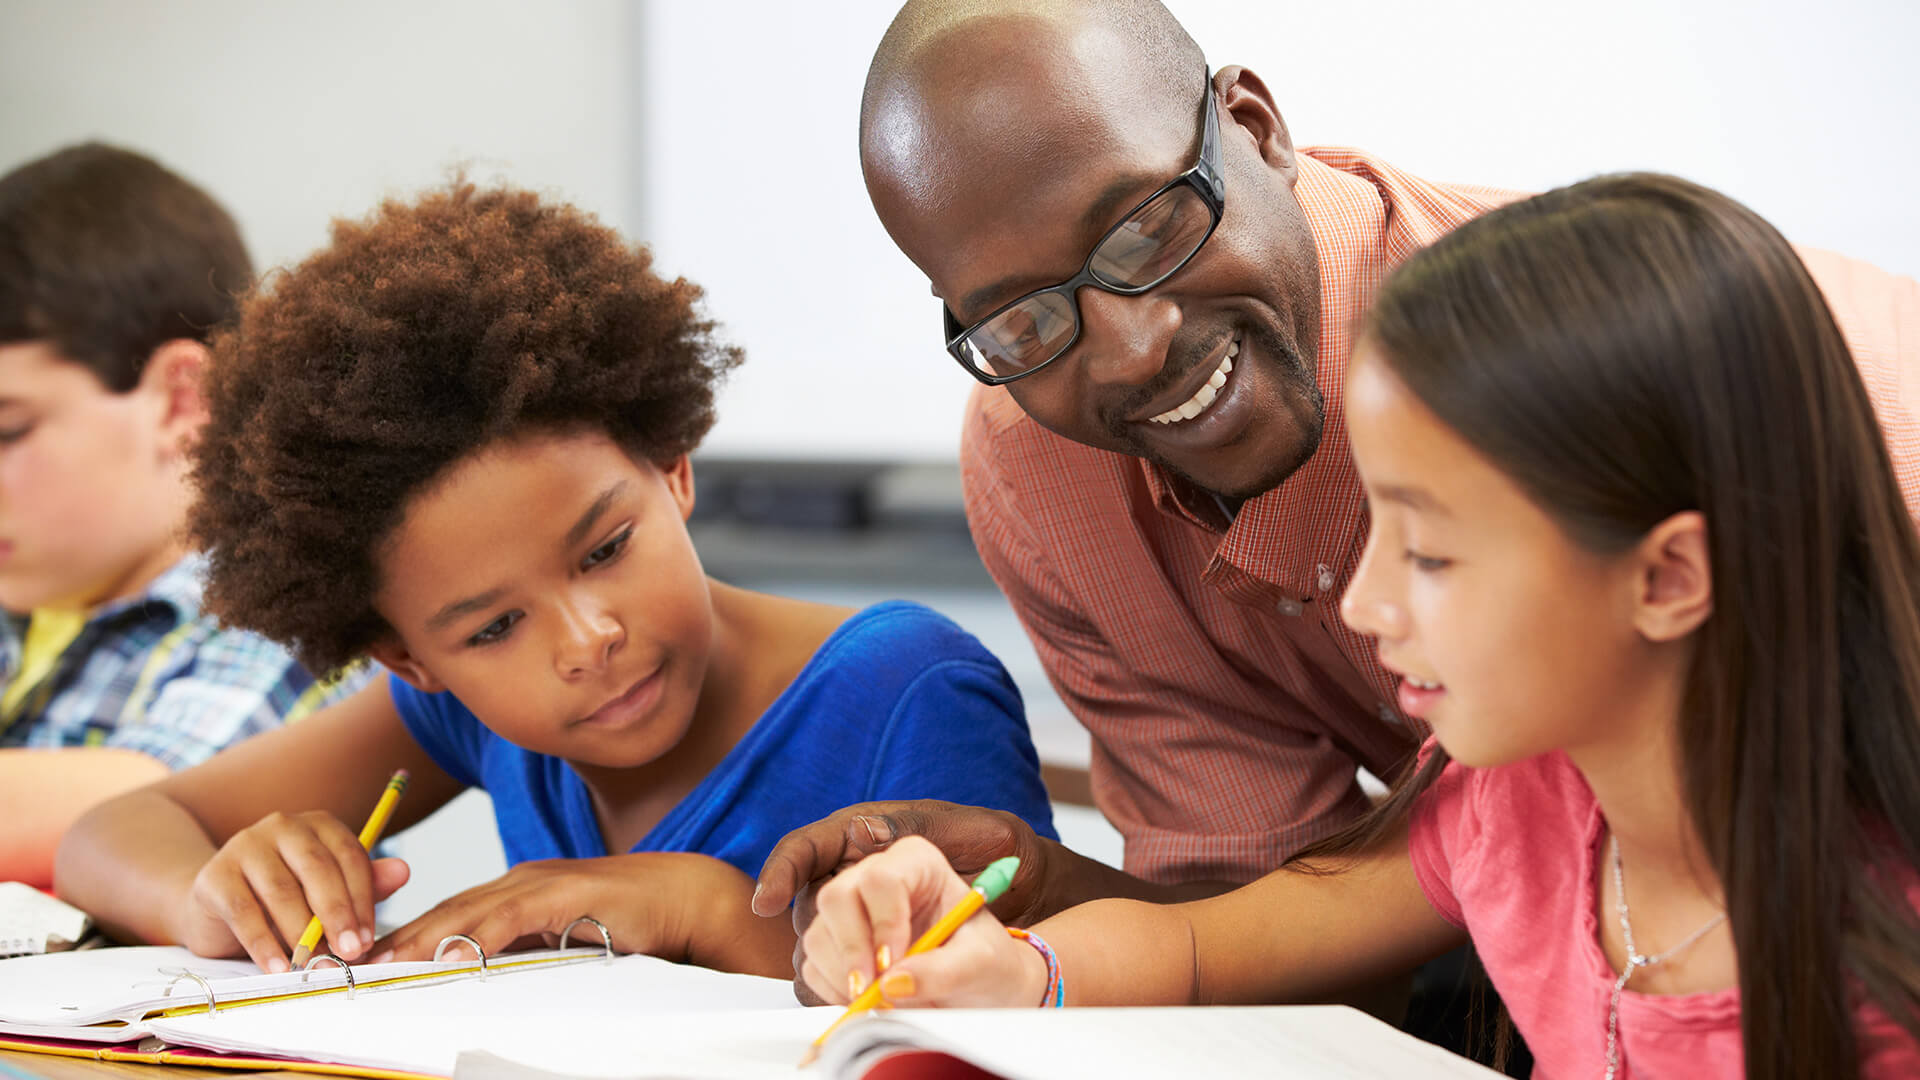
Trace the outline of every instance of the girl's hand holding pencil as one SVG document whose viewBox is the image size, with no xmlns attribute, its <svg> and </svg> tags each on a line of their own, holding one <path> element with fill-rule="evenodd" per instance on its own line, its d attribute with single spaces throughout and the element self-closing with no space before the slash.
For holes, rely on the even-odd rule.
<svg viewBox="0 0 1920 1080">
<path fill-rule="evenodd" d="M 972 914 L 940 946 L 910 957 L 909 946 L 945 915 L 966 900 L 972 890 L 931 842 L 909 835 L 842 871 L 818 891 L 816 916 L 805 934 L 804 980 L 826 1003 L 849 1004 L 878 979 L 880 995 L 893 1006 L 994 1007 L 1034 1007 L 1049 984 L 1046 962 L 1036 949 L 1012 937 L 991 911 L 983 908 Z"/>
</svg>

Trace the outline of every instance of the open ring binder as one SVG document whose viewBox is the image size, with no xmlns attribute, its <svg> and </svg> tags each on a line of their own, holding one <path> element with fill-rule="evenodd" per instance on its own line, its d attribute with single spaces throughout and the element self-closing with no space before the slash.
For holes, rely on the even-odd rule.
<svg viewBox="0 0 1920 1080">
<path fill-rule="evenodd" d="M 214 991 L 208 980 L 200 974 L 186 970 L 180 970 L 178 974 L 168 983 L 163 991 L 163 996 L 171 998 L 173 987 L 183 980 L 191 980 L 199 985 L 206 996 L 207 1002 L 205 1011 L 210 1014 L 214 1012 L 217 1004 Z"/>
<path fill-rule="evenodd" d="M 314 967 L 324 961 L 331 961 L 339 966 L 345 978 L 347 998 L 352 999 L 357 991 L 354 973 L 349 965 L 341 957 L 329 952 L 317 954 L 310 958 L 304 966 L 302 973 L 302 982 L 306 983 Z"/>
<path fill-rule="evenodd" d="M 614 957 L 610 933 L 605 925 L 592 916 L 581 916 L 568 924 L 559 937 L 558 949 L 562 951 L 567 950 L 569 937 L 574 928 L 583 922 L 591 924 L 599 931 L 604 948 L 603 963 L 611 963 Z"/>
<path fill-rule="evenodd" d="M 450 946 L 462 943 L 466 944 L 478 956 L 481 981 L 485 981 L 488 976 L 488 959 L 477 940 L 467 934 L 452 934 L 442 939 L 437 946 L 433 958 L 435 962 L 440 962 Z"/>
</svg>

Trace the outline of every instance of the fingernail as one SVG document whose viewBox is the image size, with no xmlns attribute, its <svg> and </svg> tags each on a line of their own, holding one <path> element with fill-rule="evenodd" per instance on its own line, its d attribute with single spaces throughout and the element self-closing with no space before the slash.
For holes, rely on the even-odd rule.
<svg viewBox="0 0 1920 1080">
<path fill-rule="evenodd" d="M 341 935 L 338 944 L 343 956 L 354 956 L 359 952 L 360 946 L 359 938 L 356 932 L 350 930 Z"/>
<path fill-rule="evenodd" d="M 384 963 L 390 961 L 394 955 L 394 949 L 387 949 L 372 958 L 369 962 L 374 963 Z"/>
<path fill-rule="evenodd" d="M 917 991 L 916 979 L 910 971 L 902 971 L 888 974 L 880 980 L 881 993 L 890 999 L 903 999 L 912 998 Z"/>
<path fill-rule="evenodd" d="M 852 971 L 848 972 L 848 986 L 849 998 L 857 998 L 863 991 L 865 987 L 864 979 L 859 972 Z"/>
<path fill-rule="evenodd" d="M 890 966 L 891 953 L 888 945 L 882 944 L 876 952 L 876 967 L 878 972 L 885 972 Z"/>
<path fill-rule="evenodd" d="M 751 910 L 757 914 L 761 914 L 761 907 L 760 903 L 762 895 L 764 891 L 764 885 L 757 883 L 752 894 L 750 905 Z"/>
<path fill-rule="evenodd" d="M 870 845 L 877 848 L 886 846 L 894 839 L 892 826 L 886 819 L 863 815 L 857 818 L 866 829 Z"/>
<path fill-rule="evenodd" d="M 284 958 L 278 957 L 273 957 L 267 963 L 266 968 L 269 973 L 277 974 L 284 973 L 289 970 L 288 962 Z"/>
</svg>

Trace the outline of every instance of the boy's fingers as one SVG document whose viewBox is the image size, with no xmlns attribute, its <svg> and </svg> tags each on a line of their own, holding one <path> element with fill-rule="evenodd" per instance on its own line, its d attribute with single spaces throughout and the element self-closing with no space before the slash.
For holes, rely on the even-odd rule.
<svg viewBox="0 0 1920 1080">
<path fill-rule="evenodd" d="M 335 945 L 334 951 L 346 959 L 356 958 L 371 944 L 375 902 L 370 857 L 356 839 L 342 830 L 325 830 L 319 837 L 340 872 L 352 920 L 341 924 L 332 923 L 323 915 L 323 923 L 329 930 L 329 941 Z M 335 935 L 351 931 L 354 937 L 351 950 L 343 951 L 346 942 Z"/>
<path fill-rule="evenodd" d="M 405 860 L 397 857 L 374 859 L 370 866 L 372 898 L 376 904 L 387 899 L 410 880 L 410 868 Z"/>
<path fill-rule="evenodd" d="M 480 922 L 484 914 L 501 906 L 505 890 L 498 879 L 448 898 L 392 933 L 373 953 L 376 959 L 390 952 L 389 960 L 430 960 L 441 942 L 448 936 L 463 933 L 475 936 L 469 928 Z M 447 960 L 470 959 L 471 949 L 463 945 L 449 946 Z"/>
<path fill-rule="evenodd" d="M 305 893 L 300 882 L 282 860 L 278 857 L 250 862 L 242 867 L 249 888 L 275 934 L 288 945 L 298 941 L 313 913 L 307 904 Z"/>
<path fill-rule="evenodd" d="M 208 876 L 208 889 L 204 901 L 225 923 L 249 958 L 264 971 L 277 972 L 287 970 L 286 956 L 270 922 L 258 903 L 250 883 L 238 868 L 214 869 Z"/>
<path fill-rule="evenodd" d="M 328 949 L 346 958 L 357 957 L 367 944 L 359 935 L 361 922 L 354 908 L 347 881 L 345 868 L 332 848 L 318 835 L 311 831 L 302 830 L 280 836 L 277 845 L 280 857 L 294 879 L 300 898 L 300 904 L 284 902 L 280 896 L 262 894 L 288 942 L 297 942 L 305 930 L 309 917 L 319 915 Z M 300 918 L 298 925 L 289 930 L 280 920 L 283 911 L 290 914 L 297 907 L 305 908 L 309 914 Z M 363 850 L 358 857 L 364 862 Z"/>
</svg>

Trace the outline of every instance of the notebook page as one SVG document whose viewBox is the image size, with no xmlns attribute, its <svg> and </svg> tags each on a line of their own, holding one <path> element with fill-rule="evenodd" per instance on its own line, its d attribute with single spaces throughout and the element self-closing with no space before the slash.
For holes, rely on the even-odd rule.
<svg viewBox="0 0 1920 1080">
<path fill-rule="evenodd" d="M 313 990 L 346 988 L 347 976 L 336 966 L 327 963 L 308 972 L 266 974 L 248 960 L 207 959 L 178 947 L 130 947 L 63 953 L 0 961 L 0 1033 L 114 1043 L 139 1038 L 147 1029 L 141 1018 L 153 1010 L 203 1004 L 209 989 L 223 1006 Z M 419 988 L 434 979 L 454 981 L 476 978 L 477 964 L 469 957 L 438 962 L 416 961 L 353 965 L 352 972 L 363 993 Z M 565 950 L 532 950 L 490 958 L 496 980 L 517 978 L 552 961 L 558 966 L 597 963 L 598 946 Z M 174 981 L 185 970 L 208 980 L 206 989 L 194 980 Z M 125 1027 L 88 1026 L 123 1020 Z M 391 987 L 378 984 L 388 980 L 406 980 Z"/>
<path fill-rule="evenodd" d="M 601 1047 L 608 1061 L 626 1073 L 635 1070 L 635 1054 L 648 1038 L 684 1033 L 721 1035 L 736 1026 L 733 1010 L 761 1010 L 801 1017 L 789 981 L 720 973 L 643 956 L 623 956 L 609 963 L 585 963 L 392 991 L 310 999 L 205 1016 L 186 1016 L 150 1021 L 151 1032 L 173 1044 L 244 1053 L 448 1075 L 461 1050 L 484 1049 L 521 1061 L 557 1045 Z M 797 1023 L 778 1047 L 803 1046 L 831 1020 L 832 1009 L 824 1020 Z M 788 1075 L 799 1053 L 785 1059 Z"/>
<path fill-rule="evenodd" d="M 260 975 L 252 961 L 207 959 L 178 947 L 133 947 L 97 949 L 23 957 L 0 961 L 0 1029 L 20 1034 L 48 1034 L 19 1030 L 28 1025 L 66 1026 L 91 1024 L 144 1011 L 150 1004 L 169 1000 L 163 995 L 175 972 L 188 969 L 210 980 Z M 173 992 L 183 1003 L 203 997 L 196 984 L 185 980 Z"/>
</svg>

